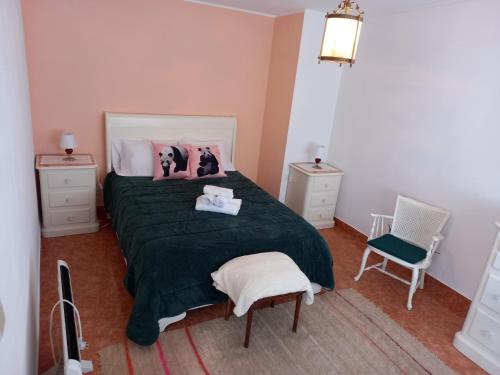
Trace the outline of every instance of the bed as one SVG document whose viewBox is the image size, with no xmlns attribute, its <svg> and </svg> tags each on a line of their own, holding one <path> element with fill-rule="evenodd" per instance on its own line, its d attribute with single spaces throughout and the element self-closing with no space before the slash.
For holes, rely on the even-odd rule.
<svg viewBox="0 0 500 375">
<path fill-rule="evenodd" d="M 106 136 L 108 173 L 105 180 L 104 191 L 105 207 L 109 215 L 127 264 L 125 287 L 135 297 L 127 328 L 127 336 L 139 345 L 149 345 L 155 342 L 160 332 L 170 323 L 183 318 L 187 310 L 224 301 L 226 297 L 212 286 L 211 273 L 229 260 L 239 256 L 268 251 L 280 251 L 290 256 L 313 283 L 328 289 L 334 288 L 331 254 L 325 241 L 314 227 L 237 171 L 227 173 L 229 177 L 194 180 L 171 180 L 153 181 L 148 177 L 120 177 L 111 170 L 112 161 L 111 142 L 116 139 L 179 139 L 185 137 L 208 140 L 223 139 L 230 145 L 230 157 L 234 161 L 236 121 L 233 117 L 141 115 L 106 113 Z M 237 216 L 194 211 L 195 198 L 202 194 L 203 186 L 208 183 L 234 189 L 235 196 L 244 200 L 240 212 Z"/>
</svg>

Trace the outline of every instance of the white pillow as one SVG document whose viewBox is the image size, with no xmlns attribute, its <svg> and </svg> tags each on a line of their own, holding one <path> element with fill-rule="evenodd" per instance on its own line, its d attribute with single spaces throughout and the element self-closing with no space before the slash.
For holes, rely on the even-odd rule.
<svg viewBox="0 0 500 375">
<path fill-rule="evenodd" d="M 195 139 L 183 138 L 180 143 L 184 144 L 201 145 L 199 146 L 208 145 L 217 145 L 220 153 L 222 166 L 225 171 L 236 171 L 236 170 L 229 157 L 231 151 L 226 141 L 220 140 L 197 140 Z"/>
<path fill-rule="evenodd" d="M 255 301 L 263 298 L 296 292 L 305 291 L 304 302 L 309 305 L 314 302 L 314 295 L 311 283 L 307 277 L 288 255 L 280 252 L 266 252 L 234 258 L 226 263 L 211 275 L 214 281 L 213 285 L 217 289 L 228 295 L 235 304 L 234 313 L 238 317 L 244 315 Z"/>
<path fill-rule="evenodd" d="M 121 175 L 121 156 L 120 158 L 121 152 L 121 141 L 119 140 L 113 140 L 111 146 L 111 152 L 112 168 L 115 172 L 116 174 Z"/>
<path fill-rule="evenodd" d="M 154 150 L 150 140 L 117 140 L 112 142 L 112 162 L 113 168 L 118 175 L 123 176 L 142 176 L 151 177 L 154 175 L 153 154 Z M 164 141 L 169 144 L 177 144 L 177 141 Z"/>
</svg>

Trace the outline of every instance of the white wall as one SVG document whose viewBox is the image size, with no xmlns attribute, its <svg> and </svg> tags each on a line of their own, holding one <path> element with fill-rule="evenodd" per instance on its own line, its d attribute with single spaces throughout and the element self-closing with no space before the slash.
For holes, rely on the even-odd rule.
<svg viewBox="0 0 500 375">
<path fill-rule="evenodd" d="M 0 301 L 2 313 L 0 313 L 0 329 L 4 329 L 0 336 L 0 373 L 20 375 L 37 374 L 37 361 L 39 298 L 39 258 L 40 236 L 33 161 L 34 161 L 27 74 L 20 0 L 1 0 L 0 5 L 0 156 L 0 180 L 0 240 Z"/>
<path fill-rule="evenodd" d="M 475 0 L 415 9 L 410 12 L 382 16 L 366 15 L 356 65 L 343 74 L 332 137 L 329 160 L 345 170 L 336 215 L 367 235 L 370 228 L 369 212 L 391 213 L 398 192 L 450 209 L 452 217 L 445 231 L 446 238 L 431 268 L 431 274 L 467 297 L 473 296 L 493 243 L 495 231 L 494 221 L 500 219 L 500 29 L 498 25 L 500 1 Z"/>
<path fill-rule="evenodd" d="M 288 176 L 289 163 L 294 162 L 312 161 L 314 144 L 322 144 L 328 147 L 335 111 L 335 107 L 342 69 L 338 65 L 329 63 L 318 64 L 318 59 L 324 27 L 325 13 L 307 9 L 305 9 L 303 25 L 292 105 L 284 161 L 280 192 L 280 200 L 284 201 Z"/>
</svg>

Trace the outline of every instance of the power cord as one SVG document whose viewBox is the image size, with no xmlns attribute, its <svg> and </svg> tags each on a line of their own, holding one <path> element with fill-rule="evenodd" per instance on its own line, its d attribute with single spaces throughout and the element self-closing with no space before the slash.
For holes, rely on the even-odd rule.
<svg viewBox="0 0 500 375">
<path fill-rule="evenodd" d="M 78 343 L 80 350 L 86 349 L 87 345 L 82 336 L 82 329 L 79 311 L 77 307 L 70 301 L 66 299 L 63 299 L 56 302 L 53 306 L 50 315 L 49 331 L 51 350 L 53 360 L 55 366 L 58 362 L 56 359 L 53 342 L 53 328 L 52 330 L 53 322 L 53 315 L 56 307 L 62 303 L 66 303 L 72 306 L 76 314 L 78 323 Z"/>
<path fill-rule="evenodd" d="M 107 221 L 109 222 L 106 222 L 102 224 L 100 224 L 100 229 L 106 228 L 107 227 L 111 225 L 111 221 Z"/>
</svg>

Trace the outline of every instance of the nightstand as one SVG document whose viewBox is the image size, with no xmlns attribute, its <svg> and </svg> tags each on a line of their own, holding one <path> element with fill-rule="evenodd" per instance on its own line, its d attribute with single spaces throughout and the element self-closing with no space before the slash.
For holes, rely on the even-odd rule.
<svg viewBox="0 0 500 375">
<path fill-rule="evenodd" d="M 340 170 L 327 164 L 320 164 L 320 168 L 315 168 L 315 163 L 291 163 L 290 167 L 285 202 L 287 206 L 303 217 L 318 229 L 332 228 L 334 225 L 334 214 L 339 190 L 342 177 L 344 173 Z"/>
<path fill-rule="evenodd" d="M 75 161 L 64 161 L 65 155 L 36 155 L 36 168 L 39 172 L 39 180 L 40 184 L 43 222 L 42 233 L 43 237 L 51 237 L 96 232 L 100 228 L 96 216 L 96 170 L 97 166 L 91 154 L 74 154 Z"/>
</svg>

